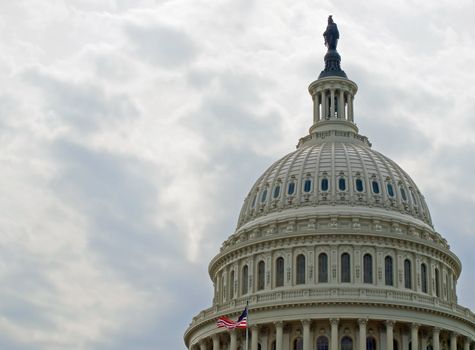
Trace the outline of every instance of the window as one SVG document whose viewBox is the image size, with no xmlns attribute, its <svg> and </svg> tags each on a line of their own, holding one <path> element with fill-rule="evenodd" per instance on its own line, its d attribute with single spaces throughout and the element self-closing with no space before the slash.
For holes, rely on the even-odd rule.
<svg viewBox="0 0 475 350">
<path fill-rule="evenodd" d="M 350 255 L 347 253 L 343 253 L 341 256 L 341 282 L 351 282 L 350 265 Z"/>
<path fill-rule="evenodd" d="M 295 191 L 295 181 L 294 183 L 293 181 L 289 183 L 288 186 L 288 192 L 287 190 L 288 195 L 293 195 Z"/>
<path fill-rule="evenodd" d="M 248 293 L 248 267 L 249 266 L 245 265 L 242 270 L 242 279 L 241 284 L 242 282 L 242 288 L 241 292 L 243 295 Z"/>
<path fill-rule="evenodd" d="M 275 282 L 276 287 L 280 287 L 284 285 L 284 261 L 283 257 L 280 257 L 276 259 L 276 264 L 275 262 L 276 268 L 276 284 Z"/>
<path fill-rule="evenodd" d="M 347 336 L 346 336 L 341 339 L 341 350 L 352 350 L 353 343 L 351 338 Z"/>
<path fill-rule="evenodd" d="M 252 201 L 251 207 L 254 208 L 255 207 L 257 194 L 255 194 Z"/>
<path fill-rule="evenodd" d="M 277 185 L 274 187 L 273 198 L 278 198 L 280 193 L 280 185 Z"/>
<path fill-rule="evenodd" d="M 346 182 L 345 178 L 339 178 L 338 183 L 338 187 L 340 191 L 345 191 L 346 189 Z"/>
<path fill-rule="evenodd" d="M 365 254 L 363 258 L 363 282 L 366 283 L 373 283 L 373 279 L 372 256 L 369 254 Z"/>
<path fill-rule="evenodd" d="M 233 299 L 234 297 L 234 283 L 235 275 L 234 271 L 235 270 L 231 271 L 230 276 L 229 287 L 230 299 Z"/>
<path fill-rule="evenodd" d="M 296 261 L 297 267 L 297 271 L 296 284 L 304 284 L 305 282 L 305 257 L 303 254 L 299 254 L 297 257 Z"/>
<path fill-rule="evenodd" d="M 257 289 L 259 290 L 263 290 L 265 285 L 265 263 L 264 261 L 260 261 L 258 264 L 258 279 L 257 277 L 258 282 Z"/>
<path fill-rule="evenodd" d="M 440 295 L 440 280 L 439 271 L 436 267 L 435 272 L 435 288 L 436 296 L 439 297 Z"/>
<path fill-rule="evenodd" d="M 317 345 L 316 350 L 328 350 L 329 348 L 329 342 L 327 337 L 325 336 L 319 336 L 317 339 Z"/>
<path fill-rule="evenodd" d="M 376 350 L 376 341 L 374 337 L 367 337 L 366 340 L 366 350 Z"/>
<path fill-rule="evenodd" d="M 267 194 L 267 189 L 263 189 L 265 190 L 262 192 L 261 198 L 261 202 L 265 202 Z"/>
<path fill-rule="evenodd" d="M 417 201 L 416 196 L 412 190 L 411 189 L 411 194 L 412 200 L 414 205 L 417 205 Z"/>
<path fill-rule="evenodd" d="M 425 264 L 421 264 L 421 288 L 423 293 L 427 293 L 428 292 L 427 277 L 427 268 Z"/>
<path fill-rule="evenodd" d="M 385 259 L 385 285 L 390 286 L 394 285 L 393 284 L 393 260 L 391 256 L 386 256 Z"/>
<path fill-rule="evenodd" d="M 328 257 L 326 253 L 320 253 L 318 259 L 318 282 L 323 283 L 329 282 L 328 281 Z"/>
<path fill-rule="evenodd" d="M 372 187 L 373 193 L 378 194 L 380 193 L 379 183 L 375 180 L 373 180 L 372 183 Z"/>
<path fill-rule="evenodd" d="M 363 192 L 364 188 L 363 187 L 363 181 L 360 179 L 356 179 L 355 183 L 356 191 L 359 192 Z"/>
<path fill-rule="evenodd" d="M 407 201 L 407 196 L 405 191 L 403 187 L 401 185 L 400 190 L 401 196 L 403 201 Z"/>
<path fill-rule="evenodd" d="M 329 187 L 329 182 L 327 178 L 323 178 L 321 181 L 321 191 L 325 192 L 328 191 Z"/>
<path fill-rule="evenodd" d="M 312 183 L 311 179 L 306 179 L 304 183 L 304 192 L 307 193 L 311 191 L 311 187 Z"/>
<path fill-rule="evenodd" d="M 297 338 L 294 340 L 293 349 L 294 350 L 303 350 L 303 339 L 301 338 Z"/>
<path fill-rule="evenodd" d="M 393 185 L 391 183 L 387 183 L 387 191 L 389 196 L 393 198 L 395 197 L 394 188 L 393 190 Z"/>
<path fill-rule="evenodd" d="M 407 258 L 404 262 L 404 274 L 405 288 L 411 289 L 412 287 L 412 282 L 411 265 L 411 261 L 408 259 Z"/>
</svg>

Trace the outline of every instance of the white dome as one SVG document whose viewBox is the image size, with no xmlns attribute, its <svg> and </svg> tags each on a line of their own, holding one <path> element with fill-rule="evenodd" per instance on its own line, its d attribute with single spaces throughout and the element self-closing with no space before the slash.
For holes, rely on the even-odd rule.
<svg viewBox="0 0 475 350">
<path fill-rule="evenodd" d="M 393 161 L 380 153 L 371 149 L 367 141 L 341 137 L 339 139 L 314 141 L 312 145 L 303 144 L 296 150 L 272 164 L 256 182 L 246 198 L 239 217 L 238 229 L 244 225 L 271 213 L 278 212 L 280 217 L 286 214 L 282 211 L 290 210 L 294 213 L 297 207 L 322 207 L 331 206 L 331 211 L 341 211 L 340 206 L 350 206 L 355 211 L 364 211 L 368 208 L 380 208 L 388 211 L 387 215 L 397 215 L 400 219 L 402 214 L 420 220 L 432 227 L 430 214 L 424 198 L 414 182 L 405 171 Z"/>
</svg>

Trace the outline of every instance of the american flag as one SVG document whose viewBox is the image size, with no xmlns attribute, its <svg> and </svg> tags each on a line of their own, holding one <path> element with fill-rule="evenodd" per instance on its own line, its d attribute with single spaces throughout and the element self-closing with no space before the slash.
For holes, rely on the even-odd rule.
<svg viewBox="0 0 475 350">
<path fill-rule="evenodd" d="M 218 318 L 217 323 L 217 327 L 230 329 L 241 328 L 247 328 L 247 317 L 248 311 L 247 307 L 246 307 L 236 322 L 227 317 L 223 316 Z"/>
</svg>

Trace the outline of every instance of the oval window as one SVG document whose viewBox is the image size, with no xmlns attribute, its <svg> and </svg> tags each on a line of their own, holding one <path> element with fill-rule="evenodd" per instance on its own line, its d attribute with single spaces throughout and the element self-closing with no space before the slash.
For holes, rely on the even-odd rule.
<svg viewBox="0 0 475 350">
<path fill-rule="evenodd" d="M 280 193 L 280 185 L 276 185 L 278 186 L 275 186 L 274 190 L 273 195 L 274 198 L 278 198 Z"/>
<path fill-rule="evenodd" d="M 325 192 L 328 191 L 329 187 L 329 183 L 327 178 L 323 178 L 321 181 L 321 190 Z"/>
<path fill-rule="evenodd" d="M 346 189 L 346 180 L 343 178 L 339 178 L 338 185 L 340 191 L 345 191 Z"/>
<path fill-rule="evenodd" d="M 376 181 L 372 181 L 372 185 L 373 193 L 378 194 L 380 193 L 379 183 Z"/>
<path fill-rule="evenodd" d="M 295 182 L 290 182 L 288 186 L 288 195 L 292 195 L 295 191 Z"/>
<path fill-rule="evenodd" d="M 400 190 L 401 196 L 403 200 L 403 201 L 407 201 L 407 196 L 405 191 L 404 188 L 400 187 Z"/>
<path fill-rule="evenodd" d="M 356 179 L 355 186 L 356 184 L 356 191 L 359 192 L 363 192 L 363 181 L 360 179 Z"/>
<path fill-rule="evenodd" d="M 261 202 L 265 202 L 267 194 L 267 189 L 265 189 L 262 193 L 261 198 Z"/>
<path fill-rule="evenodd" d="M 308 179 L 306 181 L 305 179 L 304 186 L 304 192 L 308 193 L 309 192 L 311 191 L 311 181 L 312 180 Z"/>
<path fill-rule="evenodd" d="M 388 183 L 387 186 L 388 195 L 391 197 L 394 197 L 395 196 L 394 191 L 392 184 Z"/>
</svg>

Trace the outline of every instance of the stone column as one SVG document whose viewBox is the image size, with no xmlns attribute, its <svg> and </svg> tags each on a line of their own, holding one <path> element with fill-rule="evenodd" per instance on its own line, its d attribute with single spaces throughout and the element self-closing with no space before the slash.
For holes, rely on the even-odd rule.
<svg viewBox="0 0 475 350">
<path fill-rule="evenodd" d="M 418 335 L 419 325 L 417 324 L 412 324 L 411 329 L 411 341 L 412 345 L 411 349 L 414 350 L 419 350 L 419 346 Z"/>
<path fill-rule="evenodd" d="M 303 320 L 302 319 L 303 331 L 303 350 L 311 350 L 310 341 L 310 325 L 311 321 L 307 319 Z"/>
<path fill-rule="evenodd" d="M 438 328 L 433 328 L 432 341 L 433 350 L 440 350 L 440 329 Z M 424 348 L 423 350 L 425 350 Z"/>
<path fill-rule="evenodd" d="M 318 122 L 320 118 L 320 99 L 319 97 L 320 93 L 318 92 L 316 92 L 314 96 L 313 94 L 314 110 L 314 123 Z"/>
<path fill-rule="evenodd" d="M 450 350 L 457 350 L 457 333 L 453 332 L 450 335 Z"/>
<path fill-rule="evenodd" d="M 427 350 L 427 340 L 425 332 L 421 332 L 420 340 L 421 350 Z"/>
<path fill-rule="evenodd" d="M 470 338 L 466 337 L 465 336 L 464 343 L 464 350 L 470 350 L 471 340 Z"/>
<path fill-rule="evenodd" d="M 366 331 L 367 319 L 358 319 L 359 331 L 359 343 L 358 350 L 366 350 L 366 340 L 367 336 Z"/>
<path fill-rule="evenodd" d="M 200 343 L 200 350 L 207 350 L 207 348 L 205 340 L 202 340 Z"/>
<path fill-rule="evenodd" d="M 348 120 L 352 122 L 353 122 L 354 118 L 353 113 L 353 97 L 350 92 L 348 99 Z"/>
<path fill-rule="evenodd" d="M 258 350 L 258 346 L 259 330 L 258 326 L 254 325 L 255 326 L 251 326 L 251 350 Z"/>
<path fill-rule="evenodd" d="M 220 340 L 219 335 L 213 335 L 212 339 L 213 341 L 213 350 L 220 350 Z"/>
<path fill-rule="evenodd" d="M 345 119 L 344 102 L 344 93 L 342 89 L 340 89 L 339 99 L 338 110 L 338 118 L 343 119 Z"/>
<path fill-rule="evenodd" d="M 330 319 L 331 327 L 331 343 L 330 350 L 338 350 L 338 327 L 339 319 Z"/>
<path fill-rule="evenodd" d="M 333 119 L 335 114 L 335 91 L 336 90 L 332 89 L 330 91 L 331 100 L 330 107 L 330 119 Z"/>
<path fill-rule="evenodd" d="M 275 322 L 276 334 L 276 350 L 283 350 L 283 322 L 281 321 L 277 321 L 279 322 Z M 232 348 L 231 350 L 233 350 Z"/>
<path fill-rule="evenodd" d="M 386 350 L 393 350 L 393 336 L 394 322 L 390 320 L 388 320 L 385 322 L 386 328 Z M 425 350 L 427 349 L 422 349 Z"/>
<path fill-rule="evenodd" d="M 328 114 L 327 113 L 327 100 L 325 90 L 322 90 L 321 93 L 321 119 L 324 120 L 325 120 Z"/>
<path fill-rule="evenodd" d="M 237 333 L 235 329 L 230 331 L 230 345 L 229 350 L 237 350 Z"/>
</svg>

